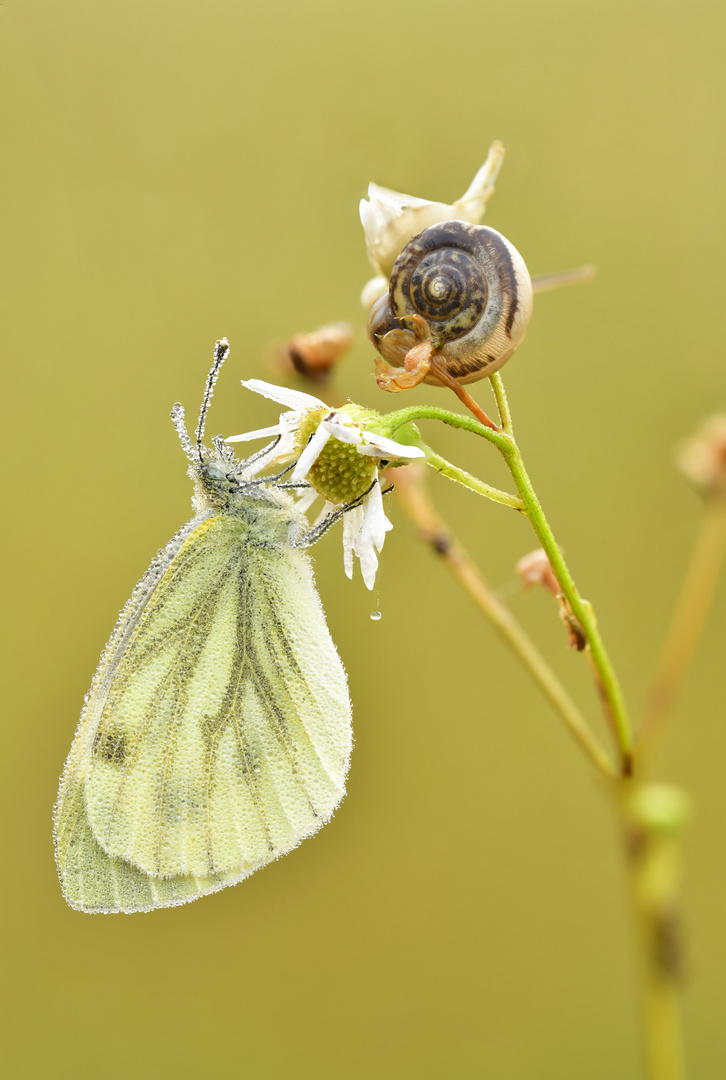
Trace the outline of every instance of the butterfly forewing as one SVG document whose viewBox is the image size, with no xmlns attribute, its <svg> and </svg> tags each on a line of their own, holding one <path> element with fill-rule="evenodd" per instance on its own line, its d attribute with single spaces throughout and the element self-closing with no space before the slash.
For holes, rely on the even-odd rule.
<svg viewBox="0 0 726 1080">
<path fill-rule="evenodd" d="M 204 513 L 181 532 L 137 589 L 113 635 L 96 676 L 61 783 L 56 816 L 58 864 L 68 900 L 84 910 L 143 910 L 183 902 L 237 881 L 289 849 L 322 826 L 342 797 L 351 745 L 350 710 L 345 674 L 326 626 L 307 557 L 287 542 L 270 542 L 266 514 L 281 515 L 279 502 L 252 515 Z"/>
</svg>

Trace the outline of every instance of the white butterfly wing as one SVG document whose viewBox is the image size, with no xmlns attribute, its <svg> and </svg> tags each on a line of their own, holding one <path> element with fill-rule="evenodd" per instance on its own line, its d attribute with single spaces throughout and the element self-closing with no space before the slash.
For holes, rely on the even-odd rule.
<svg viewBox="0 0 726 1080">
<path fill-rule="evenodd" d="M 63 776 L 56 813 L 57 855 L 66 897 L 72 905 L 88 911 L 134 911 L 180 903 L 239 880 L 291 848 L 326 822 L 342 797 L 351 748 L 350 707 L 344 670 L 329 634 L 306 555 L 285 545 L 260 543 L 262 535 L 250 537 L 249 524 L 232 515 L 205 514 L 182 530 L 138 587 L 117 626 L 95 678 Z"/>
</svg>

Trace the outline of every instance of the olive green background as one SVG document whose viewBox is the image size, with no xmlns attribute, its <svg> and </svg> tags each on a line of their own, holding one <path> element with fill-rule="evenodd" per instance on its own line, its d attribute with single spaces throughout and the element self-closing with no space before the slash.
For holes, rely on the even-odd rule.
<svg viewBox="0 0 726 1080">
<path fill-rule="evenodd" d="M 335 319 L 353 321 L 358 340 L 338 379 L 343 395 L 384 410 L 422 399 L 457 407 L 434 388 L 393 399 L 376 390 L 357 297 L 369 274 L 356 205 L 370 181 L 444 201 L 461 194 L 496 137 L 509 152 L 485 220 L 516 243 L 534 274 L 596 262 L 595 283 L 539 296 L 527 340 L 503 372 L 529 469 L 584 594 L 592 600 L 634 710 L 639 710 L 701 509 L 672 466 L 672 446 L 708 412 L 724 407 L 724 11 L 721 2 L 371 0 L 367 3 L 132 0 L 28 0 L 2 6 L 5 259 L 3 349 L 4 566 L 7 570 L 2 811 L 10 1075 L 90 1078 L 232 1076 L 251 1080 L 488 1077 L 504 1080 L 626 1080 L 640 1076 L 628 919 L 617 840 L 598 781 L 521 670 L 396 508 L 374 594 L 343 578 L 339 529 L 315 549 L 318 580 L 332 631 L 350 676 L 357 740 L 346 801 L 322 834 L 243 884 L 188 906 L 132 917 L 76 914 L 60 898 L 49 828 L 58 777 L 97 658 L 121 606 L 154 553 L 190 514 L 186 466 L 167 414 L 176 399 L 195 415 L 215 338 L 228 334 L 233 351 L 218 384 L 209 431 L 230 434 L 275 421 L 276 408 L 239 388 L 240 377 L 266 377 L 269 343 Z M 726 591 L 722 588 L 657 764 L 659 776 L 685 785 L 696 807 L 686 844 L 687 1046 L 693 1077 L 719 1079 L 726 1068 L 724 1009 L 726 846 L 724 664 Z M 443 512 L 597 722 L 598 709 L 583 659 L 565 650 L 562 629 L 545 595 L 519 595 L 512 565 L 535 541 L 525 519 L 436 479 L 431 488 Z M 497 484 L 506 480 L 492 450 L 470 436 L 428 426 L 438 450 Z"/>
</svg>

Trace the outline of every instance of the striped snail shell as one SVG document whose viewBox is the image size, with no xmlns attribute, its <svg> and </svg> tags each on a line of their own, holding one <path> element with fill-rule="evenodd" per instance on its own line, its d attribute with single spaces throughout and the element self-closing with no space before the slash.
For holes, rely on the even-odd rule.
<svg viewBox="0 0 726 1080">
<path fill-rule="evenodd" d="M 532 283 L 524 261 L 513 245 L 494 229 L 457 220 L 449 220 L 429 227 L 411 239 L 398 256 L 392 270 L 389 289 L 372 307 L 367 328 L 368 337 L 384 358 L 395 367 L 402 367 L 407 349 L 415 343 L 413 333 L 407 346 L 406 317 L 421 315 L 429 327 L 437 355 L 451 376 L 462 384 L 475 381 L 498 370 L 514 352 L 524 337 L 532 310 Z M 431 372 L 424 380 L 430 385 L 443 385 Z"/>
</svg>

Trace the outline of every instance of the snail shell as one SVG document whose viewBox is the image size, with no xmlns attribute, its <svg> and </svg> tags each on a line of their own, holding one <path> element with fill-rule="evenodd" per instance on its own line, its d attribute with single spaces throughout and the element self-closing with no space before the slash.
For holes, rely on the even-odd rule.
<svg viewBox="0 0 726 1080">
<path fill-rule="evenodd" d="M 411 239 L 398 256 L 392 270 L 388 292 L 378 299 L 371 309 L 367 330 L 370 341 L 393 367 L 403 367 L 408 333 L 404 320 L 409 316 L 421 315 L 428 325 L 437 354 L 451 376 L 462 384 L 475 381 L 498 370 L 514 352 L 524 337 L 532 310 L 532 283 L 524 261 L 516 249 L 496 230 L 458 220 L 449 220 L 429 227 Z M 443 385 L 432 372 L 424 379 L 430 385 Z M 416 343 L 411 333 L 409 348 Z"/>
</svg>

